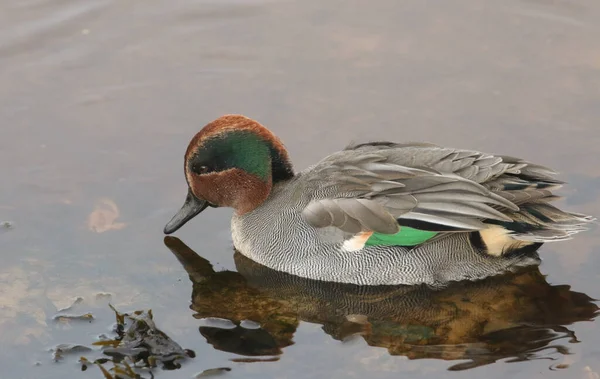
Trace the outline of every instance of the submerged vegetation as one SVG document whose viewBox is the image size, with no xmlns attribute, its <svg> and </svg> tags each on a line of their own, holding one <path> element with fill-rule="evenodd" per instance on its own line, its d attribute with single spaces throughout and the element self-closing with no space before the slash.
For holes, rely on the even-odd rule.
<svg viewBox="0 0 600 379">
<path fill-rule="evenodd" d="M 99 347 L 103 356 L 93 359 L 82 355 L 79 360 L 82 371 L 86 371 L 90 366 L 97 366 L 105 379 L 142 379 L 154 377 L 153 370 L 159 366 L 163 369 L 170 370 L 181 368 L 180 361 L 195 357 L 195 353 L 191 350 L 183 348 L 166 334 L 157 327 L 154 321 L 152 310 L 143 311 L 139 310 L 129 313 L 121 313 L 109 304 L 110 308 L 114 311 L 116 323 L 114 325 L 112 338 L 104 335 L 100 336 L 98 341 L 93 342 L 92 346 Z M 72 344 L 61 344 L 52 349 L 54 361 L 62 360 L 66 354 L 83 353 L 93 354 L 94 350 L 87 346 Z M 93 316 L 90 312 L 80 316 L 76 315 L 57 315 L 53 319 L 58 322 L 92 320 Z"/>
</svg>

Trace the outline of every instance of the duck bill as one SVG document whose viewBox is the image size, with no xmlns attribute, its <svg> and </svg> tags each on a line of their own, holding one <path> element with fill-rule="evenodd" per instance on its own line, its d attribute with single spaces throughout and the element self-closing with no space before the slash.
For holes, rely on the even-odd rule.
<svg viewBox="0 0 600 379">
<path fill-rule="evenodd" d="M 194 217 L 203 211 L 209 204 L 207 201 L 197 198 L 188 188 L 188 193 L 185 202 L 181 208 L 166 225 L 164 229 L 164 234 L 171 234 L 177 230 Z"/>
</svg>

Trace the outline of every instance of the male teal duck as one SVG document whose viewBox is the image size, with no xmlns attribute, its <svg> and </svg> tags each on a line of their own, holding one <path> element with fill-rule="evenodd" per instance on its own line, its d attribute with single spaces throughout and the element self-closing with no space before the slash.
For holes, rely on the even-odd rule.
<svg viewBox="0 0 600 379">
<path fill-rule="evenodd" d="M 372 142 L 353 145 L 332 154 L 302 172 L 294 173 L 288 154 L 280 139 L 260 123 L 241 115 L 225 115 L 209 123 L 193 137 L 186 150 L 184 169 L 189 190 L 184 205 L 165 227 L 164 232 L 169 235 L 208 207 L 230 207 L 234 209 L 231 226 L 234 247 L 242 254 L 267 267 L 310 279 L 366 285 L 426 284 L 435 286 L 461 280 L 475 280 L 539 263 L 538 248 L 545 242 L 564 240 L 585 229 L 584 225 L 593 220 L 590 216 L 562 211 L 548 203 L 558 197 L 551 192 L 562 184 L 550 169 L 517 158 L 419 143 Z"/>
</svg>

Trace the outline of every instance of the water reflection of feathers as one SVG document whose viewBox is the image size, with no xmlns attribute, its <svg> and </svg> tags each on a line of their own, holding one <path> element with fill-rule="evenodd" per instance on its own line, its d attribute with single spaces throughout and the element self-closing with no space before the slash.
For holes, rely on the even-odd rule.
<svg viewBox="0 0 600 379">
<path fill-rule="evenodd" d="M 567 285 L 550 286 L 536 266 L 518 272 L 474 282 L 454 283 L 443 289 L 432 289 L 425 286 L 388 286 L 366 287 L 336 283 L 327 283 L 301 278 L 264 267 L 238 253 L 234 254 L 238 272 L 227 271 L 215 272 L 210 262 L 198 255 L 177 238 L 165 237 L 165 243 L 186 269 L 193 284 L 192 305 L 196 318 L 220 318 L 230 320 L 237 326 L 230 328 L 200 326 L 200 333 L 217 349 L 247 356 L 270 356 L 282 354 L 282 349 L 292 344 L 292 339 L 300 320 L 323 325 L 323 330 L 334 339 L 341 340 L 360 334 L 370 346 L 385 347 L 393 355 L 403 355 L 412 359 L 427 358 L 469 361 L 452 366 L 455 370 L 471 368 L 494 362 L 499 359 L 526 360 L 539 358 L 545 349 L 554 349 L 563 355 L 569 351 L 566 347 L 552 343 L 559 339 L 568 338 L 571 343 L 577 338 L 565 325 L 595 318 L 599 308 L 587 294 L 571 291 Z M 261 324 L 259 329 L 248 329 L 239 325 L 244 320 L 251 320 Z"/>
</svg>

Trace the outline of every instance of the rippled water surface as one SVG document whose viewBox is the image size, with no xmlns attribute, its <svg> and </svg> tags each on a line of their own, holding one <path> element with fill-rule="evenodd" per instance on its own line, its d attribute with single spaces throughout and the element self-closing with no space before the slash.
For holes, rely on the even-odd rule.
<svg viewBox="0 0 600 379">
<path fill-rule="evenodd" d="M 0 167 L 4 179 L 0 191 L 0 378 L 101 378 L 97 367 L 80 372 L 79 356 L 97 352 L 75 352 L 54 363 L 49 349 L 64 342 L 89 346 L 102 334 L 110 334 L 114 316 L 107 302 L 121 310 L 152 309 L 156 325 L 182 346 L 197 352 L 176 371 L 155 370 L 157 377 L 188 378 L 207 369 L 230 368 L 219 373 L 232 378 L 464 377 L 523 378 L 550 377 L 597 379 L 600 372 L 600 339 L 594 298 L 600 298 L 600 239 L 597 226 L 569 241 L 543 246 L 541 268 L 483 282 L 457 285 L 443 291 L 333 286 L 291 278 L 256 265 L 232 252 L 228 209 L 213 210 L 184 226 L 174 238 L 163 239 L 162 228 L 182 202 L 187 189 L 182 170 L 183 152 L 191 136 L 205 123 L 225 113 L 242 113 L 261 121 L 283 139 L 298 170 L 353 141 L 375 140 L 422 141 L 522 157 L 557 169 L 569 184 L 561 192 L 560 207 L 600 216 L 600 2 L 591 0 L 423 1 L 216 1 L 6 0 L 0 6 Z M 65 320 L 53 317 L 81 298 L 69 312 L 93 315 L 94 319 Z"/>
</svg>

